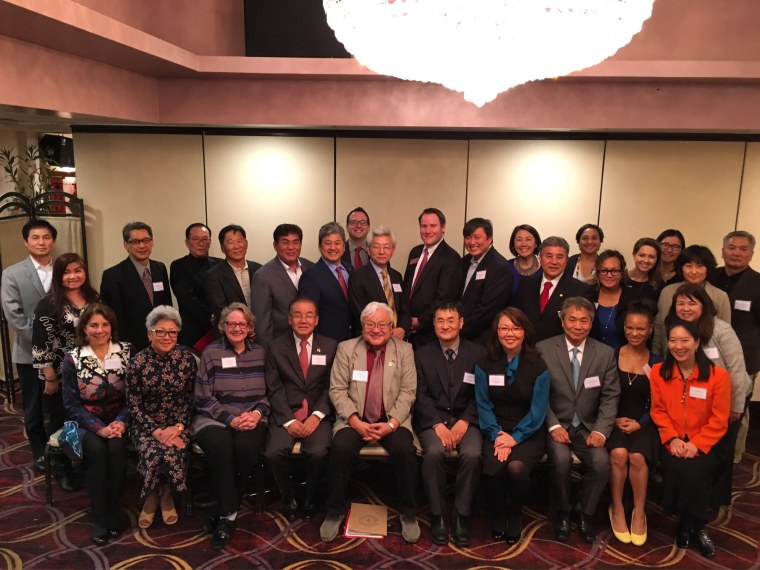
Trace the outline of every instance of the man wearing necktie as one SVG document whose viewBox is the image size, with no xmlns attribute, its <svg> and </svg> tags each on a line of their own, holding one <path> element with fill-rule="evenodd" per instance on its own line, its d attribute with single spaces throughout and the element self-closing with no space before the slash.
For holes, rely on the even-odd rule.
<svg viewBox="0 0 760 570">
<path fill-rule="evenodd" d="M 557 539 L 564 542 L 568 540 L 570 529 L 570 515 L 573 510 L 578 518 L 579 531 L 586 542 L 593 543 L 596 535 L 591 524 L 599 498 L 607 483 L 610 469 L 610 460 L 605 444 L 614 424 L 620 393 L 620 388 L 614 352 L 611 348 L 588 337 L 594 318 L 594 305 L 584 297 L 572 297 L 565 300 L 560 310 L 560 317 L 564 334 L 539 342 L 537 347 L 550 373 L 550 400 L 545 422 L 548 428 L 547 449 L 551 473 L 555 515 L 554 529 Z M 584 465 L 579 499 L 575 505 L 571 504 L 570 479 L 573 452 Z"/>
<path fill-rule="evenodd" d="M 412 436 L 411 409 L 415 399 L 417 379 L 412 346 L 392 336 L 393 312 L 385 303 L 371 302 L 361 313 L 362 336 L 339 344 L 331 374 L 329 395 L 336 411 L 333 440 L 327 469 L 328 489 L 325 519 L 319 531 L 324 543 L 336 539 L 349 504 L 347 493 L 353 466 L 363 445 L 372 442 L 379 443 L 389 454 L 395 471 L 400 503 L 399 508 L 403 539 L 412 544 L 421 536 L 416 517 L 417 458 Z"/>
<path fill-rule="evenodd" d="M 370 228 L 370 221 L 369 214 L 360 205 L 348 213 L 346 219 L 346 224 L 348 235 L 348 239 L 345 243 L 345 252 L 343 255 L 343 263 L 349 266 L 353 270 L 357 270 L 366 265 L 369 261 L 369 245 L 367 238 Z"/>
<path fill-rule="evenodd" d="M 267 347 L 265 380 L 271 409 L 271 421 L 265 454 L 269 468 L 282 496 L 284 514 L 288 520 L 296 520 L 298 513 L 298 504 L 291 482 L 290 454 L 295 440 L 301 440 L 301 451 L 306 459 L 306 484 L 303 501 L 303 518 L 308 521 L 315 516 L 316 503 L 332 437 L 332 412 L 328 396 L 330 374 L 337 347 L 335 340 L 314 333 L 319 317 L 315 301 L 305 297 L 297 297 L 290 303 L 288 320 L 291 330 L 272 339 Z"/>
</svg>

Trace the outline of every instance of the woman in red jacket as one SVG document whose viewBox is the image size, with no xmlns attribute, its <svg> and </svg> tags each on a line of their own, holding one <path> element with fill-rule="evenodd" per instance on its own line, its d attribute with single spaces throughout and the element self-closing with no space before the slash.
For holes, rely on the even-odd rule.
<svg viewBox="0 0 760 570">
<path fill-rule="evenodd" d="M 690 544 L 696 545 L 705 557 L 713 557 L 716 549 L 705 528 L 715 472 L 723 459 L 715 445 L 727 431 L 729 417 L 731 384 L 727 371 L 712 364 L 700 346 L 698 331 L 692 323 L 675 320 L 667 328 L 668 350 L 663 363 L 653 366 L 651 376 L 651 416 L 658 429 L 663 448 L 661 454 L 661 465 L 665 482 L 663 506 L 679 517 L 676 543 L 679 548 L 687 548 Z"/>
</svg>

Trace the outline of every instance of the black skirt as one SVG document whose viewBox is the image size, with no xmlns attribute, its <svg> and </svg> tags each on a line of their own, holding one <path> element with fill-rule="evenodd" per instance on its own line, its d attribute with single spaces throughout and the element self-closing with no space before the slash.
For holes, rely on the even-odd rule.
<svg viewBox="0 0 760 570">
<path fill-rule="evenodd" d="M 631 434 L 626 434 L 615 425 L 606 444 L 607 449 L 610 451 L 617 448 L 625 448 L 629 453 L 639 453 L 644 456 L 650 468 L 653 468 L 657 461 L 660 451 L 660 444 L 658 428 L 652 423 Z"/>
</svg>

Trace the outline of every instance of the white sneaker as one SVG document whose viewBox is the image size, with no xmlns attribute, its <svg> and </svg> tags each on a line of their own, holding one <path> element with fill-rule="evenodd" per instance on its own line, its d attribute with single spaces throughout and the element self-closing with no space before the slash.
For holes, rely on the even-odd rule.
<svg viewBox="0 0 760 570">
<path fill-rule="evenodd" d="M 415 543 L 420 539 L 421 533 L 419 525 L 416 516 L 412 515 L 400 515 L 400 520 L 402 528 L 402 538 L 408 543 Z"/>
</svg>

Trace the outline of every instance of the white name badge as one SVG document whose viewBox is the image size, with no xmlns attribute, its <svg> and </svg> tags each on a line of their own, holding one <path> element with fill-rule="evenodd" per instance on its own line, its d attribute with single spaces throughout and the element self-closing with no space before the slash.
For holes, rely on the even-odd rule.
<svg viewBox="0 0 760 570">
<path fill-rule="evenodd" d="M 420 258 L 418 257 L 416 258 L 414 258 L 409 261 L 409 265 L 416 265 L 419 261 Z"/>
<path fill-rule="evenodd" d="M 326 355 L 322 354 L 313 354 L 312 356 L 311 363 L 312 365 L 325 366 L 326 364 Z"/>
<path fill-rule="evenodd" d="M 113 357 L 105 360 L 104 365 L 105 370 L 118 370 L 121 366 L 121 359 L 117 357 Z"/>
<path fill-rule="evenodd" d="M 694 398 L 703 399 L 707 399 L 707 389 L 705 388 L 696 387 L 692 386 L 690 389 L 690 396 Z"/>
<path fill-rule="evenodd" d="M 720 356 L 717 347 L 705 347 L 704 350 L 706 356 L 712 360 L 714 359 L 718 359 Z"/>
<path fill-rule="evenodd" d="M 221 360 L 221 364 L 223 369 L 232 368 L 237 368 L 236 357 L 232 356 L 230 357 L 223 357 Z"/>
<path fill-rule="evenodd" d="M 505 386 L 505 376 L 503 375 L 489 375 L 489 385 L 492 386 Z"/>
<path fill-rule="evenodd" d="M 360 382 L 367 382 L 368 380 L 368 371 L 364 370 L 354 370 L 352 375 L 352 379 L 355 381 Z"/>
<path fill-rule="evenodd" d="M 651 379 L 651 366 L 650 368 L 649 364 L 645 364 L 643 368 L 644 372 L 647 377 Z"/>
<path fill-rule="evenodd" d="M 153 282 L 153 288 L 154 292 L 157 292 L 164 291 L 164 286 L 163 282 Z"/>
<path fill-rule="evenodd" d="M 594 302 L 594 305 L 597 310 L 599 306 L 599 303 L 598 302 Z"/>
<path fill-rule="evenodd" d="M 747 300 L 736 300 L 734 304 L 734 309 L 742 311 L 750 311 L 751 309 L 751 301 Z"/>
<path fill-rule="evenodd" d="M 402 288 L 401 284 L 397 283 L 393 283 L 392 286 L 394 292 L 400 293 L 402 292 Z"/>
<path fill-rule="evenodd" d="M 591 376 L 593 377 L 589 377 L 585 378 L 584 383 L 584 387 L 588 389 L 592 388 L 596 388 L 601 386 L 600 379 L 598 376 Z"/>
<path fill-rule="evenodd" d="M 475 278 L 477 280 L 482 280 L 486 278 L 486 270 L 479 270 L 481 271 L 476 271 Z"/>
<path fill-rule="evenodd" d="M 474 373 L 465 372 L 464 375 L 463 382 L 466 384 L 470 384 L 474 385 L 475 383 L 475 377 Z"/>
</svg>

